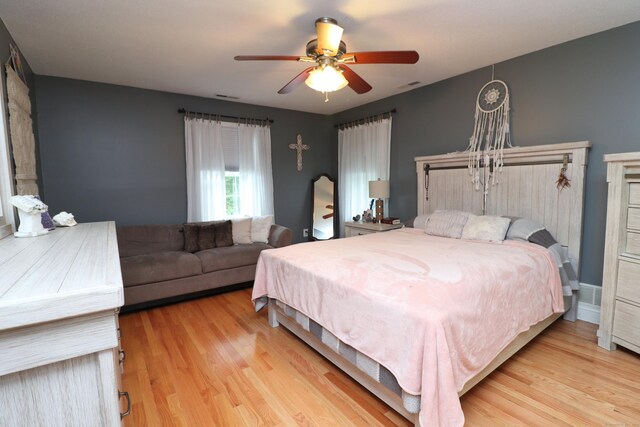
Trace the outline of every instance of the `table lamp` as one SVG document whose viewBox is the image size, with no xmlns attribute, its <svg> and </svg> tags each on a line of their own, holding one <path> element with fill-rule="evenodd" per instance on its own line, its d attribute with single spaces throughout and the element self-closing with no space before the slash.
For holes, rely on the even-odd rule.
<svg viewBox="0 0 640 427">
<path fill-rule="evenodd" d="M 383 219 L 384 215 L 384 202 L 382 199 L 389 197 L 390 189 L 388 180 L 383 180 L 379 179 L 375 181 L 369 181 L 369 198 L 377 198 L 376 203 L 376 219 L 379 223 Z"/>
</svg>

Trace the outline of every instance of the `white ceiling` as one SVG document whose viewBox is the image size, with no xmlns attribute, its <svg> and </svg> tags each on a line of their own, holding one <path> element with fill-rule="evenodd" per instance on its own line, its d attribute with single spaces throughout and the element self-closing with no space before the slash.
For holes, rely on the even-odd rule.
<svg viewBox="0 0 640 427">
<path fill-rule="evenodd" d="M 209 97 L 219 94 L 237 96 L 240 102 L 325 114 L 331 114 L 412 89 L 406 84 L 419 80 L 421 86 L 546 47 L 640 20 L 639 0 L 341 0 L 315 1 L 305 0 L 1 0 L 0 15 L 35 73 Z M 374 87 L 370 92 L 359 96 L 348 87 L 330 95 L 330 102 L 325 103 L 322 95 L 303 85 L 290 94 L 280 96 L 277 91 L 308 65 L 296 62 L 235 62 L 234 55 L 261 54 L 304 55 L 306 42 L 315 37 L 314 20 L 322 16 L 334 17 L 344 29 L 343 39 L 349 51 L 394 50 L 417 50 L 421 57 L 416 65 L 353 65 L 353 69 Z"/>
</svg>

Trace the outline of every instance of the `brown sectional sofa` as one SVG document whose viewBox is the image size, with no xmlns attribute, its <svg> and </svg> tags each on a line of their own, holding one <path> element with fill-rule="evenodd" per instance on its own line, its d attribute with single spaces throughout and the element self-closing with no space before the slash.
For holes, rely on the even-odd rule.
<svg viewBox="0 0 640 427">
<path fill-rule="evenodd" d="M 262 250 L 290 245 L 292 241 L 291 229 L 275 224 L 271 226 L 268 244 L 258 243 L 220 247 L 192 253 L 184 252 L 184 236 L 181 225 L 153 225 L 117 227 L 117 235 L 124 286 L 125 311 L 177 300 L 206 291 L 250 282 L 254 279 L 257 260 Z"/>
</svg>

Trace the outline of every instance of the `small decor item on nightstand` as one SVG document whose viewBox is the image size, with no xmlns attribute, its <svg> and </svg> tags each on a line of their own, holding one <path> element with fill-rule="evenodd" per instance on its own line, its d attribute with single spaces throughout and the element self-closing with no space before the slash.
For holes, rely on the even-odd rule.
<svg viewBox="0 0 640 427">
<path fill-rule="evenodd" d="M 364 212 L 363 210 L 362 221 L 366 223 L 370 223 L 374 221 L 373 215 L 371 210 L 365 210 Z"/>
<path fill-rule="evenodd" d="M 399 218 L 391 217 L 385 217 L 387 218 L 383 218 L 380 222 L 384 224 L 388 224 L 393 225 L 400 224 L 400 220 Z"/>
<path fill-rule="evenodd" d="M 357 215 L 353 217 L 352 218 L 354 222 L 359 222 L 361 218 L 361 216 L 359 215 Z"/>
<path fill-rule="evenodd" d="M 389 197 L 390 190 L 389 189 L 389 180 L 384 180 L 379 179 L 376 181 L 369 181 L 369 198 L 377 198 L 376 203 L 376 218 L 379 222 L 383 219 L 384 215 L 384 202 L 382 199 Z"/>
</svg>

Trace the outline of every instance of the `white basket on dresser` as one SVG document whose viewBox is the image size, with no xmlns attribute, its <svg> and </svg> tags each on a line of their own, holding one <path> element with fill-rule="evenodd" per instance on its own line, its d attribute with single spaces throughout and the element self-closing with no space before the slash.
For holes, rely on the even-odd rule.
<svg viewBox="0 0 640 427">
<path fill-rule="evenodd" d="M 608 197 L 606 235 L 603 275 L 603 284 L 600 326 L 598 332 L 598 342 L 600 346 L 609 350 L 614 350 L 617 344 L 640 353 L 640 152 L 604 155 L 604 160 L 607 164 Z"/>
</svg>

